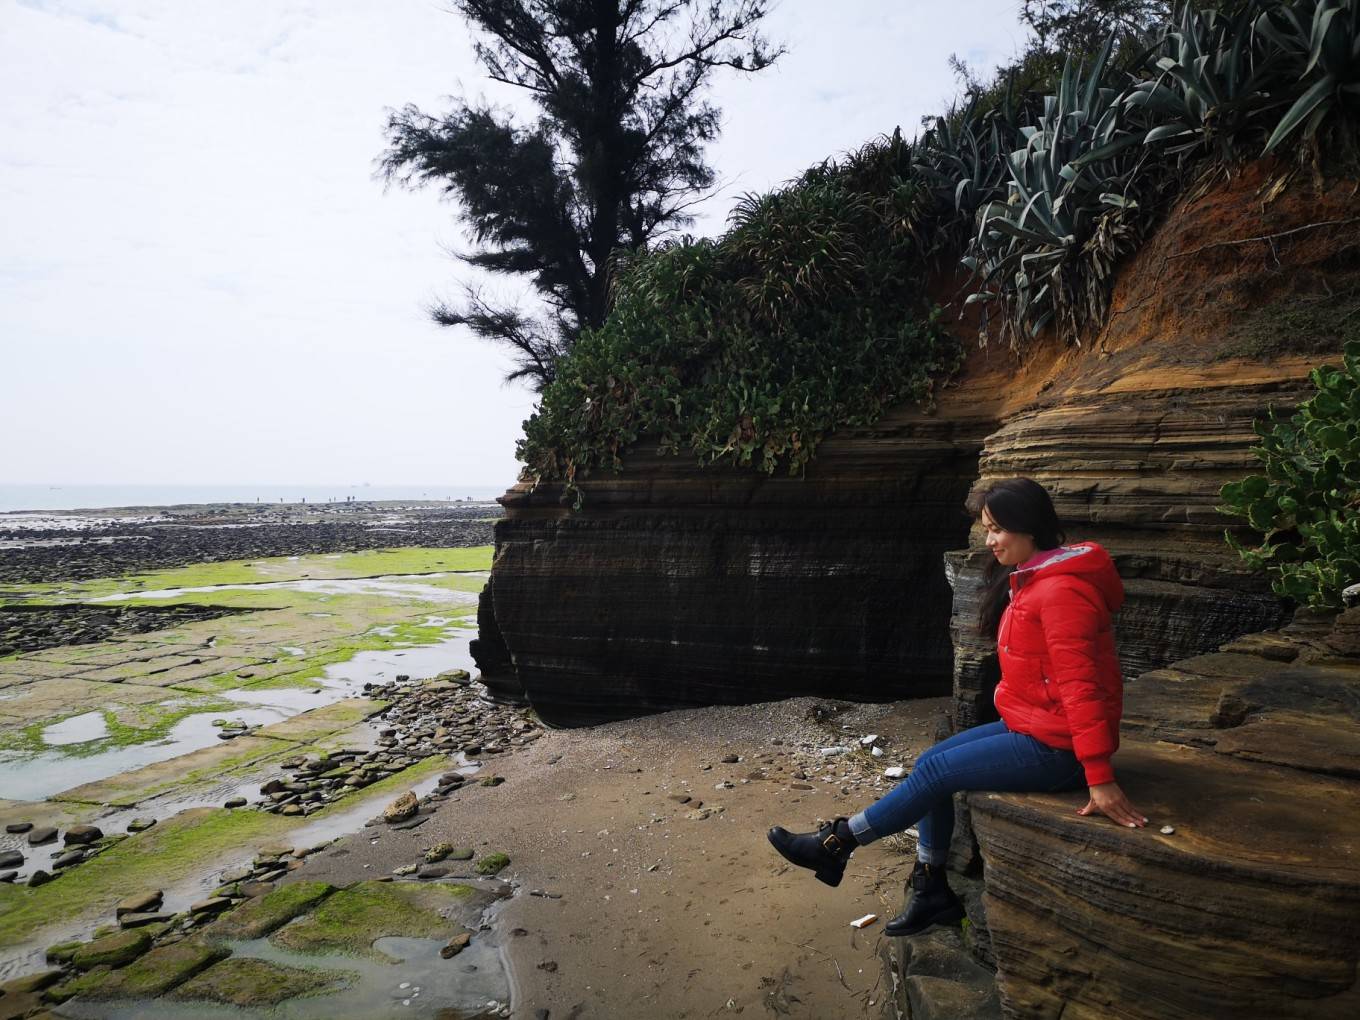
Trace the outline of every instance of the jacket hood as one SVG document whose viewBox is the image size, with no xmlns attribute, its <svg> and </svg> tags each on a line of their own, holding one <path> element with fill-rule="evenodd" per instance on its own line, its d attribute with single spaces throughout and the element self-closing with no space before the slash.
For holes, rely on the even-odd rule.
<svg viewBox="0 0 1360 1020">
<path fill-rule="evenodd" d="M 1083 542 L 1047 551 L 1045 559 L 1031 567 L 1018 566 L 1011 576 L 1010 584 L 1013 591 L 1022 584 L 1028 584 L 1040 578 L 1061 574 L 1075 575 L 1088 582 L 1104 599 L 1107 610 L 1112 613 L 1120 608 L 1124 600 L 1124 588 L 1110 555 L 1096 542 Z"/>
</svg>

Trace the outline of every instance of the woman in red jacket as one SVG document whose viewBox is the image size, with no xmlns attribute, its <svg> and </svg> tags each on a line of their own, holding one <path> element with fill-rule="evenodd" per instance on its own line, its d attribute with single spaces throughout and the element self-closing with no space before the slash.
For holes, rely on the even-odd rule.
<svg viewBox="0 0 1360 1020">
<path fill-rule="evenodd" d="M 817 832 L 797 835 L 775 826 L 768 839 L 788 861 L 814 870 L 819 880 L 836 887 L 854 848 L 918 825 L 918 860 L 909 882 L 913 893 L 904 912 L 885 926 L 889 935 L 912 935 L 934 924 L 961 920 L 964 908 L 946 882 L 944 870 L 954 826 L 953 793 L 964 791 L 1051 792 L 1089 787 L 1089 800 L 1078 814 L 1100 814 L 1130 828 L 1147 824 L 1116 783 L 1110 759 L 1117 747 L 1122 705 L 1122 679 L 1113 639 L 1111 615 L 1123 602 L 1123 586 L 1108 554 L 1093 541 L 1064 546 L 1057 516 L 1047 492 L 1031 479 L 1018 478 L 995 483 L 975 502 L 993 558 L 987 568 L 979 617 L 980 632 L 996 637 L 1002 676 L 994 697 L 1001 720 L 962 731 L 921 754 L 911 774 L 887 795 L 854 816 L 827 823 Z"/>
</svg>

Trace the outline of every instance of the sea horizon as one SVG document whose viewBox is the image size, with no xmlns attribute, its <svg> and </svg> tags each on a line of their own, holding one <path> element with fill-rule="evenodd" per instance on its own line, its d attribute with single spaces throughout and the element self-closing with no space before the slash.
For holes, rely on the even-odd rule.
<svg viewBox="0 0 1360 1020">
<path fill-rule="evenodd" d="M 352 501 L 425 500 L 445 501 L 490 500 L 504 493 L 513 483 L 513 479 L 500 486 L 473 485 L 297 484 L 280 483 L 166 484 L 87 484 L 0 483 L 0 513 L 64 511 L 232 503 L 326 503 Z"/>
</svg>

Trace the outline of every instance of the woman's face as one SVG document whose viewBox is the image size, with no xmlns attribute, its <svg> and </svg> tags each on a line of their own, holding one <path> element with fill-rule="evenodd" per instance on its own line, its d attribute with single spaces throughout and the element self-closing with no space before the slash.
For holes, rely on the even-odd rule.
<svg viewBox="0 0 1360 1020">
<path fill-rule="evenodd" d="M 1015 566 L 1026 561 L 1035 555 L 1037 548 L 1032 535 L 1008 531 L 994 521 L 985 506 L 981 513 L 981 520 L 986 530 L 986 545 L 993 553 L 999 563 L 1005 566 Z"/>
</svg>

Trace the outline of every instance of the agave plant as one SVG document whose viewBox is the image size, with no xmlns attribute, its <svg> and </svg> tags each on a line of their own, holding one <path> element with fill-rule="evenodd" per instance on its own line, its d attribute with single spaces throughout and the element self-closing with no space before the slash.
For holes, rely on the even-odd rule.
<svg viewBox="0 0 1360 1020">
<path fill-rule="evenodd" d="M 1017 347 L 1022 332 L 1034 335 L 1057 315 L 1065 335 L 1074 338 L 1083 322 L 1097 320 L 1105 311 L 1108 272 L 1114 261 L 1136 241 L 1135 213 L 1139 206 L 1134 184 L 1141 154 L 1132 151 L 1119 91 L 1105 84 L 1104 75 L 1113 42 L 1111 38 L 1084 75 L 1072 59 L 1066 63 L 1057 93 L 1046 97 L 1037 123 L 1020 128 L 1025 145 L 1007 155 L 1008 189 L 1006 201 L 989 201 L 977 212 L 977 230 L 963 263 L 982 277 L 981 288 L 968 301 L 999 301 L 1005 307 L 1001 334 Z M 1093 150 L 1102 150 L 1102 158 L 1081 160 Z"/>
<path fill-rule="evenodd" d="M 1175 29 L 1166 33 L 1160 43 L 1151 49 L 1146 62 L 1154 77 L 1133 86 L 1121 99 L 1126 108 L 1143 112 L 1147 127 L 1129 137 L 1144 145 L 1163 144 L 1171 155 L 1194 155 L 1211 148 L 1222 161 L 1236 160 L 1245 137 L 1270 102 L 1264 92 L 1277 58 L 1273 50 L 1256 46 L 1254 32 L 1258 10 L 1250 4 L 1228 17 L 1214 10 L 1196 10 L 1187 4 Z"/>
<path fill-rule="evenodd" d="M 1335 114 L 1360 111 L 1360 0 L 1296 0 L 1292 3 L 1268 7 L 1255 21 L 1255 31 L 1275 46 L 1276 54 L 1296 79 L 1284 95 L 1294 100 L 1270 134 L 1264 152 L 1270 152 L 1301 130 L 1304 141 L 1314 142 L 1322 125 Z"/>
<path fill-rule="evenodd" d="M 948 246 L 956 250 L 966 245 L 977 210 L 984 204 L 1004 197 L 1009 176 L 1005 157 L 1021 141 L 1016 120 L 1017 104 L 1008 90 L 1000 107 L 981 113 L 976 95 L 962 110 L 952 110 L 944 116 L 935 118 L 932 126 L 918 142 L 914 170 L 921 181 L 934 195 L 939 212 L 936 218 L 938 240 L 931 249 Z"/>
</svg>

